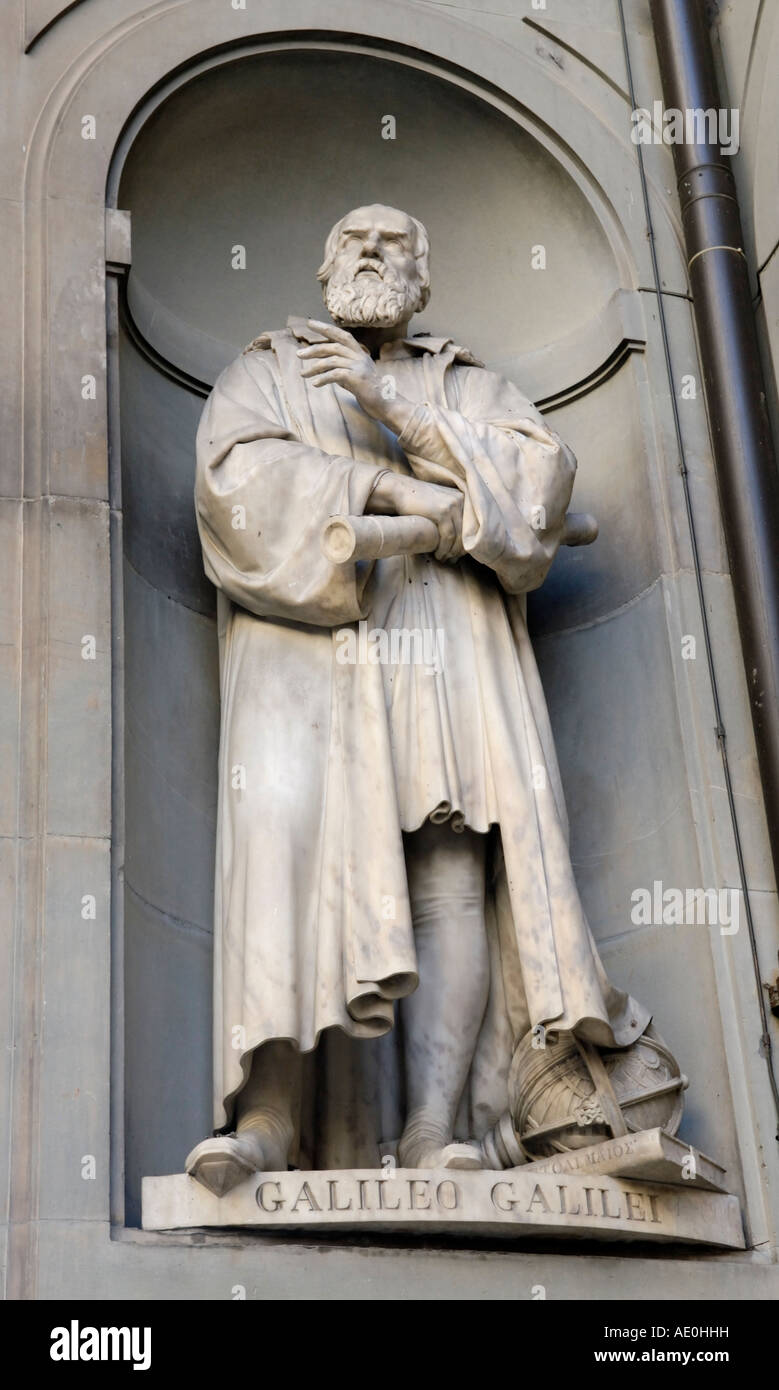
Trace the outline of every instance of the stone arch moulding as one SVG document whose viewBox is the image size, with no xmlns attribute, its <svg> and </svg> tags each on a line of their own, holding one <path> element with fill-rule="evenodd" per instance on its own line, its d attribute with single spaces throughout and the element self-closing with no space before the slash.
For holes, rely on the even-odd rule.
<svg viewBox="0 0 779 1390">
<path fill-rule="evenodd" d="M 490 36 L 444 14 L 412 11 L 420 49 L 407 48 L 411 10 L 396 0 L 366 0 L 355 11 L 356 36 L 321 29 L 321 7 L 313 0 L 265 6 L 266 32 L 258 37 L 248 11 L 217 10 L 205 0 L 194 0 L 185 7 L 165 1 L 122 22 L 84 51 L 54 87 L 39 117 L 30 146 L 26 175 L 27 204 L 36 210 L 27 224 L 26 377 L 29 410 L 25 444 L 25 477 L 35 495 L 46 476 L 44 439 L 60 383 L 47 372 L 48 343 L 34 331 L 51 322 L 48 310 L 63 289 L 56 276 L 68 272 L 55 261 L 47 269 L 46 252 L 57 233 L 55 200 L 79 207 L 79 240 L 69 259 L 94 286 L 86 350 L 101 381 L 105 376 L 102 292 L 94 283 L 97 246 L 104 256 L 104 207 L 113 203 L 123 160 L 136 132 L 164 97 L 208 67 L 241 54 L 304 46 L 340 46 L 416 66 L 463 87 L 519 123 L 559 161 L 591 202 L 615 256 L 623 289 L 651 285 L 651 266 L 643 237 L 632 242 L 616 211 L 620 190 L 633 181 L 635 154 L 628 137 L 627 107 L 623 99 L 585 70 L 584 99 L 530 51 L 519 58 Z M 669 249 L 665 264 L 674 266 L 667 288 L 686 295 L 687 283 L 677 224 L 663 190 L 655 184 L 652 192 L 665 214 L 659 234 Z M 96 116 L 96 140 L 81 139 L 81 117 L 86 113 Z M 613 134 L 624 127 L 624 139 Z"/>
<path fill-rule="evenodd" d="M 26 184 L 29 205 L 42 210 L 28 223 L 26 322 L 32 329 L 48 321 L 47 307 L 60 288 L 46 275 L 45 256 L 52 210 L 48 199 L 59 197 L 82 205 L 80 249 L 84 258 L 105 235 L 100 212 L 115 191 L 123 157 L 135 131 L 162 97 L 226 54 L 293 45 L 347 45 L 397 61 L 411 63 L 461 85 L 523 125 L 563 166 L 585 193 L 602 224 L 616 257 L 622 287 L 629 290 L 652 284 L 648 251 L 641 238 L 633 245 L 616 212 L 622 189 L 633 180 L 635 153 L 630 143 L 627 99 L 584 66 L 575 93 L 554 66 L 533 52 L 531 30 L 527 29 L 527 52 L 518 55 L 489 35 L 436 9 L 424 15 L 398 0 L 365 0 L 354 8 L 354 32 L 323 28 L 318 0 L 275 0 L 263 8 L 264 32 L 258 35 L 251 11 L 212 6 L 207 0 L 165 0 L 121 21 L 84 50 L 55 85 L 37 121 L 27 161 Z M 46 473 L 44 434 L 47 345 L 31 333 L 27 337 L 28 428 L 25 439 L 25 476 L 35 495 Z M 686 294 L 687 284 L 678 226 L 662 187 L 653 184 L 654 199 L 664 212 L 659 235 L 667 249 L 667 288 Z M 55 43 L 66 28 L 70 5 L 34 37 L 36 43 Z M 80 116 L 87 113 L 97 116 L 96 140 L 81 139 Z M 100 379 L 105 372 L 102 345 L 92 352 Z M 410 31 L 418 41 L 418 49 L 407 48 Z M 94 258 L 82 271 L 94 278 Z"/>
<path fill-rule="evenodd" d="M 362 0 L 353 6 L 355 35 L 323 30 L 319 0 L 274 0 L 263 8 L 267 33 L 258 36 L 252 14 L 195 0 L 185 6 L 165 0 L 120 23 L 85 50 L 53 89 L 39 117 L 30 146 L 27 168 L 25 391 L 28 406 L 24 450 L 26 496 L 62 493 L 109 502 L 106 404 L 92 459 L 73 471 L 71 441 L 62 437 L 60 402 L 71 397 L 74 359 L 98 379 L 98 402 L 107 400 L 105 304 L 105 207 L 114 204 L 123 161 L 141 125 L 174 89 L 208 68 L 242 55 L 303 47 L 337 47 L 409 64 L 460 85 L 523 126 L 564 168 L 586 195 L 612 248 L 624 291 L 652 284 L 648 248 L 635 226 L 628 230 L 617 213 L 622 188 L 635 182 L 635 152 L 629 141 L 628 108 L 619 95 L 590 75 L 586 102 L 529 48 L 520 58 L 495 39 L 440 11 L 423 14 L 398 0 Z M 659 233 L 665 244 L 668 287 L 685 296 L 687 284 L 677 225 L 663 190 L 653 184 L 654 204 L 665 213 Z M 61 306 L 69 288 L 80 291 L 78 324 L 70 325 L 65 346 L 54 349 L 54 332 L 62 333 Z M 81 139 L 81 116 L 88 113 L 97 117 L 97 138 L 93 143 Z M 57 256 L 57 243 L 68 217 L 71 229 L 68 256 Z M 115 1183 L 117 1206 L 113 1215 L 121 1225 L 120 1183 Z M 411 51 L 404 42 L 413 30 L 420 48 Z M 113 1110 L 120 1131 L 121 1106 Z M 57 42 L 55 31 L 40 42 Z M 104 578 L 109 581 L 107 546 Z"/>
<path fill-rule="evenodd" d="M 616 290 L 598 308 L 593 317 L 556 342 L 552 363 L 548 346 L 492 365 L 522 381 L 539 407 L 549 410 L 589 392 L 619 369 L 631 352 L 644 349 L 646 339 L 641 298 L 635 287 L 638 271 L 623 227 L 615 215 L 608 196 L 576 154 L 536 116 L 487 83 L 472 80 L 474 75 L 444 64 L 414 50 L 334 35 L 312 37 L 301 34 L 293 37 L 272 36 L 262 42 L 247 42 L 202 55 L 160 83 L 134 111 L 122 132 L 109 166 L 106 189 L 106 216 L 124 217 L 117 206 L 124 165 L 142 129 L 169 99 L 200 76 L 240 60 L 309 53 L 370 57 L 435 77 L 489 106 L 492 110 L 529 134 L 586 198 L 614 260 Z M 215 374 L 203 379 L 194 371 L 188 350 L 180 361 L 175 340 L 166 347 L 145 331 L 146 314 L 123 299 L 122 318 L 138 350 L 159 370 L 197 394 L 207 396 Z M 186 324 L 186 338 L 189 344 L 203 336 L 193 323 Z M 156 304 L 147 306 L 155 323 L 163 306 Z M 129 234 L 126 225 L 119 233 L 121 239 Z M 142 290 L 136 282 L 135 301 Z"/>
</svg>

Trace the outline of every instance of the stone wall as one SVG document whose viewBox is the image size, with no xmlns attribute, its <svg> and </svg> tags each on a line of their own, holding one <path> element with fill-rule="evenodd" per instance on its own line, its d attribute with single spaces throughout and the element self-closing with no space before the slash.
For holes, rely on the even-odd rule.
<svg viewBox="0 0 779 1390">
<path fill-rule="evenodd" d="M 123 0 L 11 0 L 0 19 L 0 60 L 11 102 L 0 174 L 7 269 L 2 285 L 2 653 L 0 853 L 11 912 L 2 917 L 5 1042 L 0 1107 L 11 1142 L 2 1155 L 9 1296 L 226 1297 L 237 1282 L 253 1297 L 363 1297 L 367 1271 L 373 1297 L 525 1297 L 541 1282 L 549 1297 L 776 1296 L 777 1153 L 747 930 L 632 924 L 631 891 L 646 886 L 738 888 L 734 840 L 722 779 L 634 145 L 616 0 L 510 0 L 500 8 L 377 0 L 170 4 Z M 292 312 L 319 312 L 314 270 L 325 230 L 343 209 L 375 197 L 409 207 L 432 231 L 434 294 L 421 327 L 452 334 L 527 389 L 578 453 L 575 507 L 599 515 L 599 544 L 563 555 L 532 609 L 533 628 L 563 770 L 578 881 L 610 974 L 656 1008 L 656 1020 L 691 1078 L 683 1136 L 725 1165 L 746 1217 L 748 1252 L 674 1261 L 625 1252 L 484 1250 L 333 1243 L 313 1262 L 302 1237 L 155 1235 L 137 1230 L 140 1176 L 180 1170 L 184 1152 L 207 1128 L 210 1044 L 210 899 L 217 705 L 212 597 L 200 571 L 191 513 L 192 441 L 204 388 L 244 342 Z M 700 385 L 680 414 L 763 980 L 776 972 L 777 905 Z M 766 363 L 777 350 L 776 183 L 770 74 L 779 31 L 771 6 L 720 4 L 714 31 L 728 103 L 742 109 L 737 169 Z M 685 375 L 700 380 L 669 149 L 645 147 L 676 393 Z M 647 3 L 625 0 L 639 102 L 661 96 Z M 474 247 L 488 245 L 487 275 L 476 277 Z M 396 116 L 396 139 L 381 140 L 381 118 Z M 246 270 L 230 265 L 235 243 L 247 246 Z M 682 638 L 692 635 L 697 657 L 683 659 Z M 546 247 L 546 270 L 532 267 L 537 245 Z"/>
</svg>

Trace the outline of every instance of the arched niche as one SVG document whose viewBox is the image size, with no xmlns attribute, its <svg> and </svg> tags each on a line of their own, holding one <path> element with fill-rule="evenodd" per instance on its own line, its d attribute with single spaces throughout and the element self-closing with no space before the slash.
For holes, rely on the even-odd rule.
<svg viewBox="0 0 779 1390">
<path fill-rule="evenodd" d="M 322 314 L 315 272 L 329 225 L 351 206 L 380 199 L 406 208 L 427 223 L 433 244 L 433 297 L 418 329 L 450 334 L 523 386 L 573 445 L 581 462 L 574 505 L 598 514 L 603 536 L 593 550 L 561 553 L 550 581 L 534 600 L 534 626 L 572 813 L 572 839 L 588 914 L 616 974 L 648 999 L 671 997 L 672 958 L 661 935 L 630 942 L 629 893 L 655 863 L 681 883 L 694 876 L 696 856 L 664 613 L 649 460 L 652 427 L 643 357 L 645 330 L 631 266 L 609 208 L 593 180 L 483 93 L 392 54 L 366 53 L 346 44 L 289 45 L 215 59 L 134 121 L 111 185 L 111 201 L 132 216 L 132 260 L 124 289 L 119 348 L 124 640 L 124 1049 L 126 1214 L 137 1222 L 142 1175 L 180 1170 L 185 1153 L 210 1127 L 211 912 L 218 738 L 218 687 L 213 592 L 203 576 L 193 510 L 194 436 L 204 397 L 218 372 L 260 330 L 281 325 L 288 313 Z M 708 1116 L 699 1101 L 689 1120 L 691 1138 L 707 1151 L 733 1150 L 730 1121 Z M 721 1039 L 694 1042 L 702 1093 L 721 1062 Z M 673 1002 L 659 1021 L 685 1059 L 684 1015 Z M 708 948 L 704 941 L 686 945 L 691 971 L 712 976 Z M 381 138 L 387 115 L 395 117 L 395 140 Z M 245 249 L 246 269 L 232 265 L 238 248 Z"/>
<path fill-rule="evenodd" d="M 211 879 L 214 847 L 218 703 L 213 591 L 203 576 L 192 503 L 195 431 L 205 388 L 260 330 L 282 324 L 288 313 L 322 315 L 321 293 L 315 277 L 328 227 L 349 207 L 380 200 L 408 209 L 427 224 L 433 248 L 433 296 L 416 329 L 451 333 L 489 363 L 511 370 L 535 362 L 535 394 L 576 386 L 615 345 L 600 339 L 604 314 L 621 287 L 616 258 L 593 208 L 562 166 L 521 126 L 449 81 L 384 57 L 322 49 L 251 55 L 215 66 L 174 92 L 140 129 L 124 163 L 116 201 L 132 220 L 132 262 L 127 280 L 120 353 L 122 490 L 124 551 L 126 853 L 125 858 L 125 939 L 128 1209 L 136 1209 L 141 1175 L 180 1167 L 186 1148 L 209 1130 Z M 394 139 L 383 139 L 387 115 L 394 117 Z M 245 249 L 245 269 L 234 268 L 237 247 Z M 549 350 L 566 342 L 568 354 Z"/>
</svg>

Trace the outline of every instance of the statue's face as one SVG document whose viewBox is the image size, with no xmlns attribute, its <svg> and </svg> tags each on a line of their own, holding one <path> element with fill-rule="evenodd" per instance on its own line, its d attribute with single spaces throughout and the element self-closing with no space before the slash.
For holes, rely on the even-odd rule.
<svg viewBox="0 0 779 1390">
<path fill-rule="evenodd" d="M 345 326 L 392 327 L 410 318 L 421 306 L 421 288 L 418 265 L 414 253 L 415 234 L 411 219 L 403 212 L 377 205 L 356 210 L 345 219 L 339 233 L 331 273 L 324 290 L 325 303 L 334 321 Z"/>
</svg>

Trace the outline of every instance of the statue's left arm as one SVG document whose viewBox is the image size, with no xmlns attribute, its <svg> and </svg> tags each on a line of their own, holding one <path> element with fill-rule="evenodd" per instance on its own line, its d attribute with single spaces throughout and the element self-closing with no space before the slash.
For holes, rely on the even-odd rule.
<svg viewBox="0 0 779 1390">
<path fill-rule="evenodd" d="M 544 422 L 540 414 L 512 384 L 481 368 L 458 366 L 450 370 L 457 396 L 457 409 L 422 402 L 408 412 L 397 437 L 415 474 L 426 481 L 457 484 L 464 496 L 462 537 L 465 551 L 496 572 L 505 590 L 515 593 L 536 589 L 543 582 L 560 543 L 576 470 L 575 455 Z"/>
</svg>

